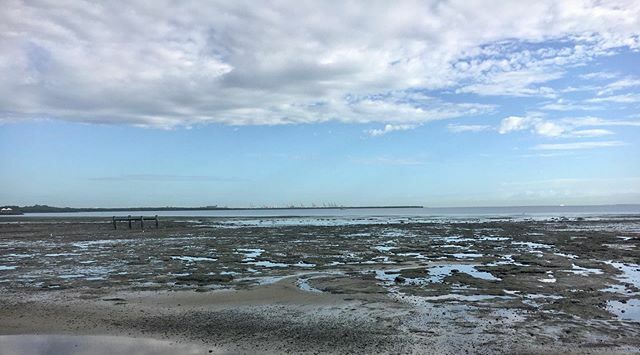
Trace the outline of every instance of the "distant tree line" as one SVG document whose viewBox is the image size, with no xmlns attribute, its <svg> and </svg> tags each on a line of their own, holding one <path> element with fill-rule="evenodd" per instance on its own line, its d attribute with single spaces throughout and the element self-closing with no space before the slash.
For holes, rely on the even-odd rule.
<svg viewBox="0 0 640 355">
<path fill-rule="evenodd" d="M 337 206 L 333 204 L 325 205 L 321 207 L 317 206 L 309 207 L 300 206 L 278 207 L 260 207 L 240 208 L 220 207 L 216 205 L 211 206 L 193 207 L 177 207 L 173 206 L 157 207 L 139 207 L 117 208 L 85 208 L 59 207 L 36 204 L 32 206 L 20 206 L 14 205 L 0 206 L 0 208 L 9 208 L 15 213 L 53 213 L 76 212 L 99 212 L 122 211 L 174 211 L 219 210 L 261 210 L 265 209 L 270 210 L 293 209 L 333 209 L 337 208 L 344 209 L 390 208 L 422 208 L 422 206 Z"/>
<path fill-rule="evenodd" d="M 140 207 L 118 208 L 83 208 L 59 207 L 38 204 L 31 206 L 2 206 L 1 208 L 11 208 L 12 210 L 24 213 L 30 213 L 75 212 L 98 212 L 121 211 L 159 211 L 166 210 L 177 211 L 200 210 L 225 210 L 230 208 L 214 206 L 194 207 L 174 207 L 170 206 L 160 207 Z"/>
</svg>

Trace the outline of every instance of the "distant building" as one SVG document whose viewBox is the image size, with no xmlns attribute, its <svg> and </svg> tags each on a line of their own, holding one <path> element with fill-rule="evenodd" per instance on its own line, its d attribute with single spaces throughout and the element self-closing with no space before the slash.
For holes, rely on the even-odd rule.
<svg viewBox="0 0 640 355">
<path fill-rule="evenodd" d="M 22 213 L 21 211 L 15 210 L 9 207 L 4 207 L 0 209 L 0 216 L 1 214 L 8 215 L 21 215 Z"/>
</svg>

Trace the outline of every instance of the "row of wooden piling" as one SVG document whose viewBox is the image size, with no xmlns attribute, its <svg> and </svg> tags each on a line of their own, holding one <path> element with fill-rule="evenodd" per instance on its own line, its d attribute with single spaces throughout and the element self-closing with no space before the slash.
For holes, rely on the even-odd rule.
<svg viewBox="0 0 640 355">
<path fill-rule="evenodd" d="M 128 222 L 128 228 L 132 230 L 132 222 L 140 222 L 141 229 L 144 229 L 144 221 L 155 221 L 155 228 L 159 228 L 158 214 L 153 217 L 137 216 L 133 216 L 129 215 L 125 217 L 119 217 L 113 216 L 112 221 L 114 229 L 117 229 L 117 222 Z"/>
</svg>

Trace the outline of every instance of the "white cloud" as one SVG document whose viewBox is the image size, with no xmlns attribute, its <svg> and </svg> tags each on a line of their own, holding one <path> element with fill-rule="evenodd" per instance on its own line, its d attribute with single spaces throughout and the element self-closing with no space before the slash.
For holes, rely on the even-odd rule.
<svg viewBox="0 0 640 355">
<path fill-rule="evenodd" d="M 498 129 L 499 134 L 505 134 L 511 132 L 523 130 L 529 128 L 531 124 L 532 119 L 527 117 L 510 116 L 502 120 Z"/>
<path fill-rule="evenodd" d="M 588 73 L 580 75 L 578 76 L 581 78 L 587 80 L 601 80 L 612 79 L 616 78 L 620 76 L 621 75 L 617 73 L 607 72 L 591 72 L 593 73 Z"/>
<path fill-rule="evenodd" d="M 611 102 L 614 103 L 635 103 L 640 102 L 640 94 L 624 94 L 622 95 L 618 95 L 602 97 L 594 98 L 586 100 L 586 102 L 597 103 Z"/>
<path fill-rule="evenodd" d="M 590 142 L 581 142 L 567 143 L 545 144 L 541 144 L 537 145 L 532 149 L 539 150 L 577 150 L 598 148 L 607 147 L 613 147 L 622 146 L 626 143 L 619 141 L 592 141 Z"/>
<path fill-rule="evenodd" d="M 567 138 L 586 137 L 594 137 L 614 134 L 612 131 L 604 129 L 578 129 L 582 127 L 623 126 L 640 126 L 640 120 L 607 120 L 595 117 L 567 118 L 551 120 L 546 120 L 541 117 L 536 116 L 526 117 L 511 116 L 502 120 L 498 128 L 498 132 L 502 134 L 518 131 L 529 130 L 533 133 L 547 137 L 563 137 Z"/>
<path fill-rule="evenodd" d="M 552 88 L 540 85 L 549 81 L 561 78 L 564 74 L 559 71 L 548 73 L 545 65 L 541 64 L 537 64 L 541 68 L 527 68 L 487 74 L 484 77 L 478 78 L 482 81 L 469 85 L 465 86 L 456 90 L 457 93 L 474 93 L 480 95 L 495 95 L 526 96 L 555 97 L 556 93 Z"/>
<path fill-rule="evenodd" d="M 397 131 L 401 131 L 410 130 L 416 128 L 416 126 L 414 125 L 401 124 L 399 125 L 387 124 L 381 129 L 375 129 L 367 130 L 366 132 L 370 135 L 375 137 L 376 136 L 381 136 L 391 132 Z"/>
<path fill-rule="evenodd" d="M 525 117 L 511 116 L 502 120 L 498 129 L 499 134 L 504 134 L 517 131 L 528 130 L 540 135 L 551 137 L 555 137 L 560 136 L 565 133 L 566 129 L 554 122 L 545 120 L 539 117 Z"/>
<path fill-rule="evenodd" d="M 609 94 L 616 91 L 632 87 L 640 86 L 640 79 L 630 78 L 623 78 L 625 79 L 618 80 L 610 83 L 606 85 L 604 89 L 599 91 L 597 95 L 602 95 Z"/>
<path fill-rule="evenodd" d="M 451 132 L 455 133 L 470 132 L 478 132 L 490 130 L 493 128 L 489 125 L 470 125 L 452 124 L 448 124 L 447 129 Z"/>
<path fill-rule="evenodd" d="M 549 137 L 556 137 L 560 136 L 565 132 L 565 128 L 553 122 L 547 121 L 542 121 L 535 123 L 534 128 L 537 134 Z"/>
<path fill-rule="evenodd" d="M 577 130 L 570 132 L 570 135 L 576 137 L 597 137 L 615 134 L 612 131 L 604 129 L 588 129 L 586 130 Z"/>
<path fill-rule="evenodd" d="M 545 104 L 539 108 L 543 110 L 554 111 L 585 111 L 600 110 L 604 108 L 604 107 L 596 105 L 591 104 L 577 103 L 571 103 L 561 99 L 554 102 L 550 102 Z"/>
<path fill-rule="evenodd" d="M 640 127 L 640 120 L 617 120 L 605 119 L 597 117 L 578 117 L 574 118 L 566 118 L 561 121 L 567 124 L 576 127 L 599 126 L 635 126 Z"/>
<path fill-rule="evenodd" d="M 142 1 L 88 3 L 74 0 L 60 4 L 6 0 L 0 10 L 0 121 L 47 118 L 94 123 L 128 124 L 167 128 L 214 122 L 233 125 L 307 123 L 330 121 L 414 124 L 481 113 L 489 109 L 482 105 L 434 100 L 427 103 L 387 96 L 387 92 L 411 93 L 418 89 L 497 95 L 553 97 L 557 94 L 546 83 L 564 76 L 566 67 L 581 65 L 618 47 L 640 49 L 640 5 L 634 1 L 539 1 L 531 3 L 493 1 L 353 2 L 278 2 L 258 5 L 248 1 L 218 2 L 191 0 L 179 2 L 154 1 L 152 6 Z M 535 49 L 526 48 L 526 43 L 535 44 Z"/>
</svg>

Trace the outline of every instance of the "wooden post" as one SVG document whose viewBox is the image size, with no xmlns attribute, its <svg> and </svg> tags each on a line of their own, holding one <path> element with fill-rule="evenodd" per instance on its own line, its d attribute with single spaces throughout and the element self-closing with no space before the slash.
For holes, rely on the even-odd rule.
<svg viewBox="0 0 640 355">
<path fill-rule="evenodd" d="M 128 215 L 128 224 L 130 230 L 132 227 L 131 215 Z"/>
<path fill-rule="evenodd" d="M 159 224 L 158 215 L 155 215 L 155 226 L 157 230 L 159 226 Z"/>
<path fill-rule="evenodd" d="M 144 217 L 142 216 L 140 217 L 141 225 L 141 229 L 144 230 Z"/>
<path fill-rule="evenodd" d="M 114 226 L 114 230 L 118 229 L 117 228 L 117 225 L 116 220 L 114 215 L 112 218 L 113 226 Z"/>
</svg>

